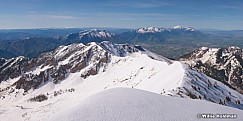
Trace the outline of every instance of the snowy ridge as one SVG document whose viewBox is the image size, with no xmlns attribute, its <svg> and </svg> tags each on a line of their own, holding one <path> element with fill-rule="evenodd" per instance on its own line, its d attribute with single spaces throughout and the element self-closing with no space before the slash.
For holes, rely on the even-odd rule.
<svg viewBox="0 0 243 121">
<path fill-rule="evenodd" d="M 15 67 L 21 70 L 16 72 L 20 76 L 13 78 L 11 74 L 7 80 L 2 81 L 0 93 L 0 119 L 6 120 L 29 120 L 33 121 L 38 120 L 47 120 L 52 114 L 57 114 L 61 111 L 68 111 L 72 107 L 78 106 L 78 104 L 82 104 L 86 98 L 104 90 L 120 87 L 134 88 L 156 93 L 162 95 L 176 97 L 198 99 L 236 108 L 243 109 L 243 96 L 239 93 L 220 82 L 209 77 L 197 71 L 178 61 L 172 61 L 161 56 L 154 54 L 139 46 L 133 46 L 126 44 L 116 44 L 106 41 L 99 43 L 92 42 L 85 45 L 83 44 L 74 44 L 67 46 L 61 46 L 55 50 L 50 52 L 44 53 L 37 58 L 24 60 L 22 63 Z M 9 82 L 7 84 L 3 82 Z"/>
<path fill-rule="evenodd" d="M 140 28 L 136 30 L 138 33 L 153 33 L 165 31 L 165 29 L 164 28 L 150 27 L 143 27 L 145 28 Z"/>
<path fill-rule="evenodd" d="M 72 33 L 67 35 L 62 38 L 64 42 L 65 44 L 65 42 L 70 43 L 80 43 L 87 44 L 91 42 L 99 42 L 106 41 L 110 40 L 108 41 L 116 40 L 118 39 L 116 35 L 108 31 L 101 29 L 102 30 L 96 29 L 90 29 L 92 30 L 87 30 L 81 31 L 77 33 Z"/>
<path fill-rule="evenodd" d="M 182 29 L 182 27 L 178 25 L 176 26 L 174 26 L 173 29 Z"/>
<path fill-rule="evenodd" d="M 213 78 L 221 81 L 225 83 L 226 84 L 231 85 L 232 88 L 236 88 L 237 91 L 243 94 L 242 80 L 243 60 L 243 53 L 242 49 L 238 47 L 232 46 L 233 47 L 223 48 L 211 48 L 203 47 L 196 50 L 195 51 L 184 56 L 179 59 L 186 63 L 195 68 L 199 71 L 204 73 Z"/>
<path fill-rule="evenodd" d="M 171 28 L 164 28 L 150 27 L 138 28 L 140 29 L 134 30 L 138 33 L 144 34 L 147 33 L 156 33 L 165 32 L 180 31 L 189 31 L 193 32 L 196 31 L 194 28 L 190 27 L 183 27 L 179 26 L 175 26 Z"/>
<path fill-rule="evenodd" d="M 21 56 L 18 56 L 20 57 L 10 59 L 6 61 L 7 60 L 2 60 L 5 61 L 1 66 L 2 68 L 5 67 L 6 68 L 7 67 L 11 67 L 18 62 L 22 61 L 25 57 Z"/>
<path fill-rule="evenodd" d="M 105 38 L 114 36 L 114 34 L 106 31 L 107 30 L 103 30 L 93 29 L 92 30 L 88 30 L 82 31 L 79 33 L 79 37 L 82 38 L 84 35 L 88 35 L 90 37 L 96 37 Z"/>
<path fill-rule="evenodd" d="M 0 65 L 0 82 L 4 81 L 10 78 L 10 77 L 12 78 L 16 78 L 20 75 L 22 74 L 22 70 L 19 67 L 19 65 L 23 63 L 24 61 L 28 61 L 28 59 L 22 56 L 19 56 L 19 57 L 8 59 L 1 59 L 0 62 L 1 60 Z"/>
<path fill-rule="evenodd" d="M 176 26 L 175 26 L 169 29 L 180 30 L 192 31 L 196 31 L 194 28 L 190 27 L 183 27 L 178 25 Z"/>
<path fill-rule="evenodd" d="M 235 120 L 239 121 L 243 119 L 242 115 L 242 111 L 228 107 L 222 106 L 204 101 L 193 100 L 189 100 L 178 98 L 174 98 L 166 96 L 162 96 L 157 94 L 141 90 L 125 88 L 117 88 L 115 89 L 110 89 L 93 95 L 80 102 L 78 105 L 71 108 L 70 109 L 59 114 L 54 114 L 49 120 L 54 121 L 67 120 L 65 121 L 85 119 L 87 120 L 106 121 L 124 121 L 122 120 L 131 121 L 162 121 L 160 120 L 170 121 L 174 120 L 175 121 L 188 121 L 205 120 L 197 117 L 198 114 L 205 112 L 215 114 L 216 112 L 220 114 L 228 114 L 229 112 L 233 114 L 237 114 L 238 117 L 230 120 Z M 223 120 L 216 118 L 212 120 Z"/>
</svg>

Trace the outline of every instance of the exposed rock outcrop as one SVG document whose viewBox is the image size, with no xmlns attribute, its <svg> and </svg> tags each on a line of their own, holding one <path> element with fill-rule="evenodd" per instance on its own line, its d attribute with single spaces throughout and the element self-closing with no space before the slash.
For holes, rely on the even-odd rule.
<svg viewBox="0 0 243 121">
<path fill-rule="evenodd" d="M 180 60 L 188 64 L 192 67 L 197 69 L 198 71 L 202 72 L 211 77 L 217 80 L 221 81 L 227 85 L 232 88 L 234 88 L 239 92 L 243 94 L 243 81 L 242 83 L 243 75 L 243 71 L 242 73 L 243 65 L 243 53 L 241 48 L 232 46 L 233 47 L 225 48 L 211 48 L 203 47 L 198 49 L 193 52 L 186 55 L 182 56 Z"/>
<path fill-rule="evenodd" d="M 13 58 L 8 60 L 4 59 L 0 59 L 0 82 L 19 77 L 18 81 L 14 82 L 12 86 L 16 86 L 17 89 L 23 89 L 27 91 L 31 89 L 35 89 L 47 82 L 51 81 L 56 84 L 68 77 L 69 73 L 75 73 L 80 72 L 82 78 L 86 78 L 92 75 L 95 75 L 99 73 L 99 71 L 105 71 L 107 65 L 110 61 L 112 55 L 121 56 L 121 57 L 125 56 L 134 52 L 139 52 L 136 48 L 127 44 L 114 44 L 107 41 L 99 43 L 92 42 L 85 45 L 81 44 L 73 44 L 66 46 L 61 46 L 53 51 L 42 54 L 36 58 L 28 59 L 30 58 L 21 57 Z"/>
</svg>

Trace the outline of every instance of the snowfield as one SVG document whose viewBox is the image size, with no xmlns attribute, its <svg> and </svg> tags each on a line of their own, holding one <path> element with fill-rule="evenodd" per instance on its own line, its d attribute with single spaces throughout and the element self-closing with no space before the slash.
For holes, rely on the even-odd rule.
<svg viewBox="0 0 243 121">
<path fill-rule="evenodd" d="M 76 106 L 66 111 L 60 113 L 54 114 L 52 118 L 47 120 L 54 121 L 78 121 L 82 120 L 91 121 L 191 121 L 206 120 L 198 117 L 197 118 L 197 114 L 207 113 L 210 114 L 237 114 L 238 117 L 235 119 L 212 119 L 215 120 L 222 120 L 242 121 L 243 119 L 242 115 L 243 111 L 237 109 L 219 105 L 211 103 L 204 101 L 185 99 L 174 97 L 162 96 L 158 94 L 145 91 L 141 90 L 126 88 L 117 88 L 113 89 L 110 89 L 93 95 L 82 101 Z"/>
</svg>

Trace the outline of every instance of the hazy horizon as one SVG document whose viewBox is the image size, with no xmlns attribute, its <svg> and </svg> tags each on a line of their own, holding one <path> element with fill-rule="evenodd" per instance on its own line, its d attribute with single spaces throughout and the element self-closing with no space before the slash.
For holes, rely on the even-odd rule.
<svg viewBox="0 0 243 121">
<path fill-rule="evenodd" d="M 46 27 L 40 28 L 42 27 L 38 28 L 40 27 L 33 28 L 29 27 L 31 28 L 0 28 L 0 30 L 23 30 L 27 29 L 25 30 L 38 29 L 137 29 L 145 27 L 150 27 L 165 28 L 171 28 L 175 26 L 166 27 L 160 26 L 142 26 L 144 27 L 131 28 L 115 27 Z M 215 31 L 219 30 L 217 31 L 226 31 L 243 30 L 243 29 L 225 29 L 209 28 L 196 28 L 192 26 L 181 26 L 184 27 L 191 27 L 198 30 L 204 30 Z"/>
</svg>

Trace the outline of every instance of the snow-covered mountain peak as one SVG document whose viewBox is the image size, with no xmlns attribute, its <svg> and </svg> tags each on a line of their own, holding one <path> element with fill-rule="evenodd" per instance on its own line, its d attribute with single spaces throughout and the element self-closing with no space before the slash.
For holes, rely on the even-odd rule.
<svg viewBox="0 0 243 121">
<path fill-rule="evenodd" d="M 152 27 L 148 27 L 140 28 L 135 31 L 138 33 L 144 34 L 147 33 L 155 33 L 168 32 L 172 32 L 176 30 L 176 31 L 180 30 L 178 31 L 188 31 L 192 32 L 196 31 L 194 28 L 190 27 L 183 27 L 179 26 L 175 26 L 171 28 L 162 28 Z"/>
<path fill-rule="evenodd" d="M 61 66 L 66 71 L 61 73 L 66 73 L 67 70 L 69 70 L 73 73 L 81 70 L 86 67 L 92 68 L 96 68 L 95 74 L 98 73 L 99 68 L 101 63 L 107 64 L 111 58 L 111 56 L 123 57 L 128 56 L 134 53 L 141 53 L 145 54 L 145 53 L 152 58 L 156 59 L 160 59 L 162 57 L 155 55 L 151 54 L 146 50 L 141 47 L 128 45 L 129 44 L 115 44 L 108 41 L 106 41 L 99 43 L 95 42 L 91 42 L 85 45 L 81 43 L 77 44 L 73 44 L 66 46 L 61 46 L 56 49 L 53 51 L 41 54 L 38 58 L 28 59 L 24 57 L 19 57 L 7 60 L 5 59 L 1 59 L 0 67 L 1 71 L 0 78 L 1 76 L 0 82 L 6 80 L 11 77 L 14 78 L 26 73 L 30 74 L 33 70 L 36 70 L 36 68 L 40 68 L 42 72 L 43 71 L 49 71 L 45 69 L 50 69 L 53 68 L 52 71 L 55 70 L 57 71 Z M 26 88 L 28 89 L 32 88 L 27 85 Z M 43 67 L 48 66 L 43 70 L 41 68 L 45 68 Z M 24 86 L 20 86 L 21 88 Z"/>
<path fill-rule="evenodd" d="M 93 30 L 87 30 L 79 32 L 79 35 L 81 39 L 84 35 L 88 35 L 90 37 L 96 37 L 105 38 L 114 36 L 114 34 L 105 30 L 91 29 Z"/>
<path fill-rule="evenodd" d="M 78 33 L 72 33 L 64 37 L 64 40 L 68 43 L 82 43 L 86 44 L 90 42 L 95 42 L 110 41 L 117 40 L 117 38 L 119 42 L 119 38 L 114 34 L 108 31 L 104 30 L 96 29 L 91 29 L 93 30 L 88 30 L 82 31 Z"/>
<path fill-rule="evenodd" d="M 190 27 L 183 27 L 178 25 L 171 28 L 173 30 L 179 30 L 190 31 L 194 32 L 192 31 L 196 31 L 194 28 Z"/>
<path fill-rule="evenodd" d="M 140 28 L 136 30 L 138 33 L 152 33 L 161 32 L 165 30 L 164 28 L 150 27 L 143 27 L 145 28 Z"/>
<path fill-rule="evenodd" d="M 202 48 L 198 48 L 201 50 L 208 50 L 208 47 L 200 47 Z"/>
<path fill-rule="evenodd" d="M 231 46 L 227 48 L 229 52 L 235 52 L 233 53 L 238 52 L 242 52 L 242 49 L 239 47 L 235 46 Z"/>
<path fill-rule="evenodd" d="M 181 29 L 184 28 L 178 25 L 171 28 L 176 29 Z"/>
<path fill-rule="evenodd" d="M 194 28 L 190 27 L 186 27 L 184 28 L 188 31 L 196 31 Z"/>
</svg>

